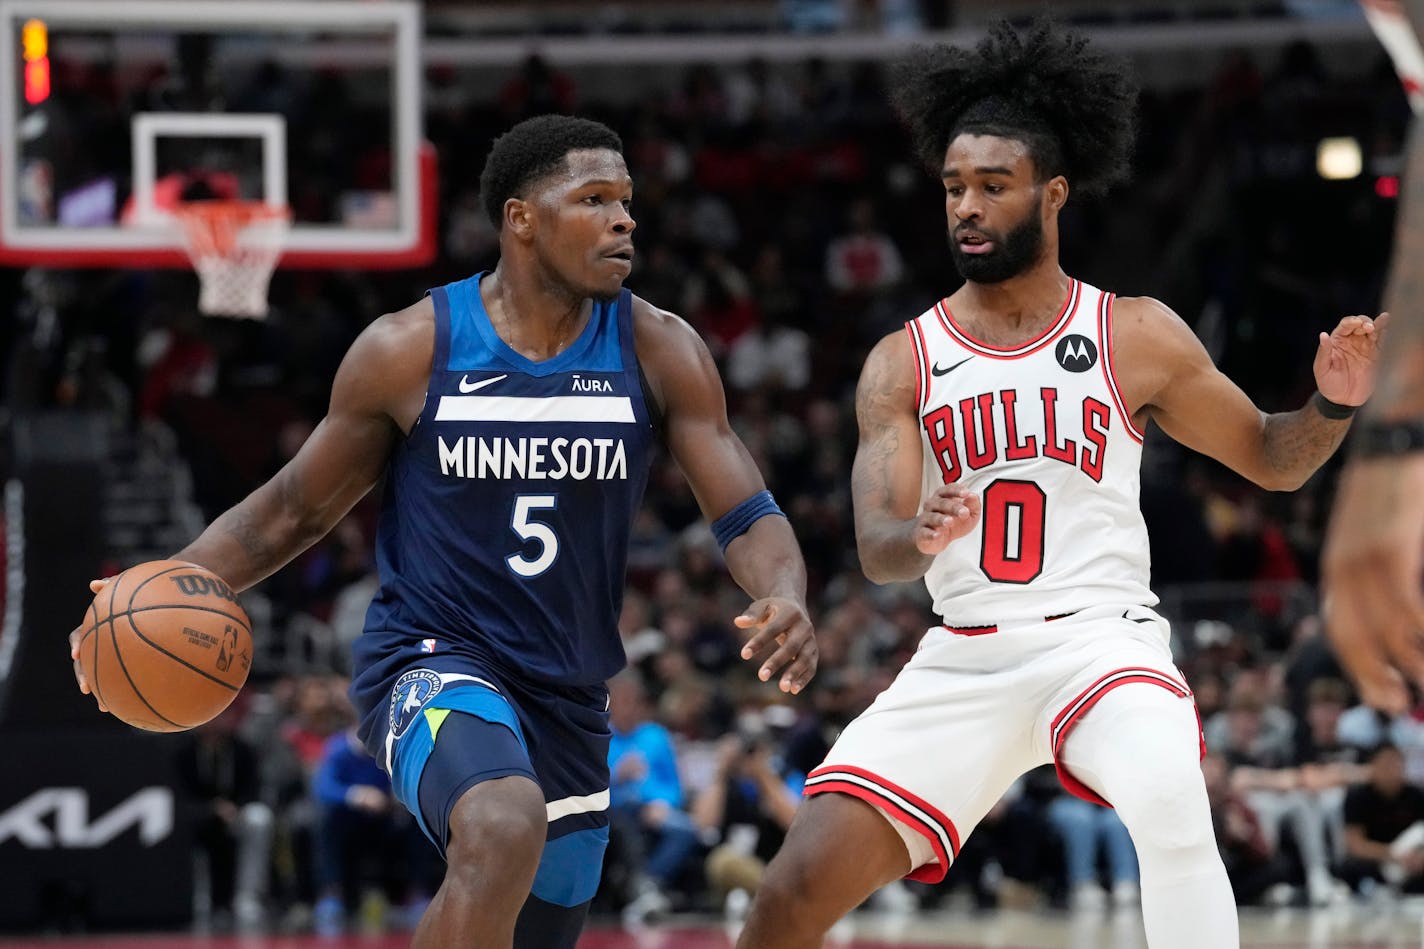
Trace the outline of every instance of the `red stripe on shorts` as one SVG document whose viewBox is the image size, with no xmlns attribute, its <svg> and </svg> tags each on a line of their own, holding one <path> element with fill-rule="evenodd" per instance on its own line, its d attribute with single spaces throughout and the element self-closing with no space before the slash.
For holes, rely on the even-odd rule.
<svg viewBox="0 0 1424 949">
<path fill-rule="evenodd" d="M 1185 684 L 1156 669 L 1130 667 L 1109 672 L 1087 688 L 1064 707 L 1052 722 L 1050 733 L 1054 766 L 1061 783 L 1068 792 L 1087 801 L 1107 807 L 1113 806 L 1093 790 L 1078 780 L 1065 768 L 1060 759 L 1061 750 L 1073 728 L 1104 696 L 1122 685 L 1141 683 L 1159 686 L 1182 698 L 1191 698 L 1192 694 Z M 1204 735 L 1201 739 L 1201 755 L 1206 755 Z M 1200 715 L 1198 711 L 1199 734 L 1201 730 Z"/>
<path fill-rule="evenodd" d="M 953 823 L 937 809 L 912 793 L 864 769 L 852 766 L 832 765 L 815 769 L 808 777 L 804 792 L 807 797 L 826 792 L 845 793 L 881 808 L 927 839 L 939 863 L 912 868 L 906 879 L 936 883 L 943 879 L 953 859 L 957 857 L 961 844 L 959 835 Z M 907 808 L 906 804 L 912 805 L 922 816 Z M 946 852 L 944 842 L 947 838 L 951 852 Z"/>
</svg>

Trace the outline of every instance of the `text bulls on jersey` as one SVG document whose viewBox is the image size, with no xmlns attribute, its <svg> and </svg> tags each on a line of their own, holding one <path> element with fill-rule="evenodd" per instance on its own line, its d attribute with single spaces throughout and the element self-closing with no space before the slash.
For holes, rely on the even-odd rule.
<svg viewBox="0 0 1424 949">
<path fill-rule="evenodd" d="M 928 411 L 921 417 L 933 454 L 946 484 L 958 481 L 965 470 L 975 471 L 1001 461 L 1011 462 L 1045 457 L 1078 468 L 1095 481 L 1101 482 L 1112 418 L 1110 406 L 1092 397 L 1082 398 L 1080 404 L 1059 404 L 1058 389 L 1044 386 L 1034 393 L 1022 393 L 1014 388 L 988 392 Z M 1071 427 L 1062 423 L 1070 412 L 1081 419 L 1082 441 L 1060 433 Z"/>
</svg>

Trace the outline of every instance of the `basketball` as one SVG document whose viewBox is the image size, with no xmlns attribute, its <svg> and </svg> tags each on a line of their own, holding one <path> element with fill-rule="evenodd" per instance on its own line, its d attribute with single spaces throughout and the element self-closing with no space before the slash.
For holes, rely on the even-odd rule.
<svg viewBox="0 0 1424 949">
<path fill-rule="evenodd" d="M 233 701 L 248 677 L 252 654 L 251 623 L 228 584 L 205 568 L 179 561 L 163 560 L 138 564 L 115 577 L 95 597 L 85 617 L 78 661 L 95 694 L 116 717 L 136 727 L 158 733 L 187 730 L 213 719 Z"/>
</svg>

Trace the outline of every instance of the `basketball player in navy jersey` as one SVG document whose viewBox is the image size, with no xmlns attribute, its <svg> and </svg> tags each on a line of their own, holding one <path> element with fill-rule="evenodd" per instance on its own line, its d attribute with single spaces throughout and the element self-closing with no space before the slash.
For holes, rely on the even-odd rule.
<svg viewBox="0 0 1424 949">
<path fill-rule="evenodd" d="M 599 878 L 608 827 L 608 679 L 626 664 L 617 628 L 630 530 L 659 437 L 681 466 L 724 549 L 730 573 L 754 600 L 734 623 L 750 633 L 741 655 L 761 660 L 759 676 L 795 694 L 812 678 L 818 656 L 804 601 L 804 565 L 796 540 L 745 448 L 729 427 L 720 378 L 703 342 L 686 323 L 623 290 L 633 258 L 632 186 L 616 134 L 596 122 L 545 115 L 520 123 L 495 142 L 481 178 L 482 200 L 500 234 L 501 258 L 496 270 L 436 289 L 409 309 L 379 318 L 356 339 L 337 373 L 327 415 L 293 461 L 174 556 L 210 568 L 240 591 L 270 575 L 327 532 L 381 478 L 386 484 L 377 541 L 380 587 L 355 650 L 352 692 L 366 748 L 390 775 L 395 792 L 448 861 L 447 877 L 413 937 L 416 949 L 573 947 Z"/>
<path fill-rule="evenodd" d="M 739 944 L 744 949 L 813 948 L 835 921 L 879 887 L 903 876 L 938 881 L 980 819 L 1021 773 L 1052 762 L 1069 792 L 1116 808 L 1137 846 L 1148 945 L 1155 949 L 1232 949 L 1240 944 L 1235 902 L 1216 844 L 1199 758 L 1202 744 L 1192 696 L 1172 660 L 1167 622 L 1151 608 L 1147 537 L 1138 502 L 1141 437 L 1149 422 L 1269 490 L 1296 489 L 1333 453 L 1374 384 L 1377 325 L 1367 317 L 1349 316 L 1321 338 L 1313 369 L 1318 391 L 1297 411 L 1267 415 L 1217 369 L 1186 323 L 1156 299 L 1117 299 L 1067 275 L 1059 265 L 1058 215 L 1072 191 L 1100 192 L 1126 175 L 1135 94 L 1122 69 L 1077 38 L 1039 23 L 1022 34 L 999 24 L 975 51 L 942 47 L 918 52 L 894 77 L 898 107 L 915 134 L 919 153 L 943 184 L 952 257 L 965 282 L 958 291 L 875 346 L 864 367 L 856 400 L 861 434 L 852 477 L 858 547 L 865 574 L 879 582 L 924 578 L 941 618 L 890 687 L 843 734 L 806 783 L 807 799 L 761 886 Z"/>
</svg>

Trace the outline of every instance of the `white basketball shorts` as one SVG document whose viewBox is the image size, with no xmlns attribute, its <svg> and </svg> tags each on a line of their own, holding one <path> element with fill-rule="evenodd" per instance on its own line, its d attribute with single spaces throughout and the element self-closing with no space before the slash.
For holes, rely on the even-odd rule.
<svg viewBox="0 0 1424 949">
<path fill-rule="evenodd" d="M 1020 775 L 1042 764 L 1054 763 L 1065 789 L 1100 805 L 1109 803 L 1065 771 L 1058 754 L 1074 726 L 1110 691 L 1131 684 L 1165 689 L 1188 703 L 1194 700 L 1170 654 L 1168 622 L 1148 607 L 1120 605 L 1093 607 L 1063 617 L 984 627 L 932 627 L 894 682 L 842 733 L 823 764 L 809 774 L 804 794 L 847 793 L 874 805 L 896 826 L 912 855 L 911 879 L 938 883 L 974 827 Z"/>
</svg>

